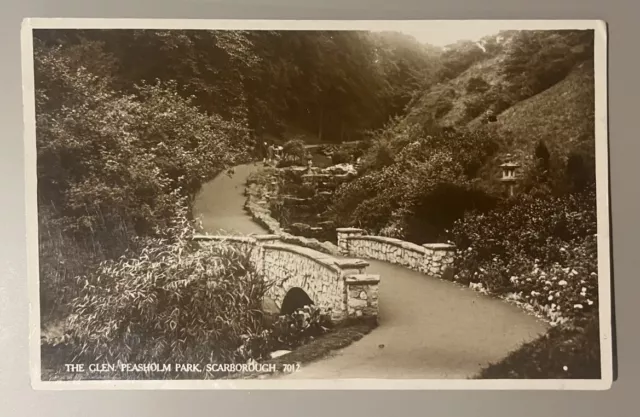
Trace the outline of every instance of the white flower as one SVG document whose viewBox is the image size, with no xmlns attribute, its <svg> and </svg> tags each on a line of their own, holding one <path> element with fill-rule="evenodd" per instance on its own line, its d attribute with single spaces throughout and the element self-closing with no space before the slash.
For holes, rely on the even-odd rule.
<svg viewBox="0 0 640 417">
<path fill-rule="evenodd" d="M 562 246 L 559 250 L 562 252 L 566 252 L 566 249 L 563 247 Z"/>
<path fill-rule="evenodd" d="M 552 301 L 553 299 L 553 295 L 550 295 L 548 298 L 549 301 Z"/>
<path fill-rule="evenodd" d="M 587 288 L 586 287 L 582 287 L 581 290 L 581 292 L 586 293 L 587 292 Z"/>
<path fill-rule="evenodd" d="M 574 269 L 572 269 L 570 273 L 570 275 L 578 275 L 578 272 Z"/>
<path fill-rule="evenodd" d="M 574 309 L 583 309 L 583 306 L 580 304 L 576 304 L 572 307 L 574 307 Z"/>
<path fill-rule="evenodd" d="M 566 371 L 568 371 L 568 367 L 567 366 L 563 366 L 563 370 Z"/>
<path fill-rule="evenodd" d="M 567 281 L 563 280 L 562 280 L 558 282 L 558 285 L 562 286 L 566 286 L 568 284 Z"/>
<path fill-rule="evenodd" d="M 510 282 L 514 283 L 518 281 L 518 277 L 514 276 L 513 275 L 510 279 Z"/>
<path fill-rule="evenodd" d="M 588 299 L 586 301 L 588 305 L 592 305 L 594 304 L 592 300 Z"/>
</svg>

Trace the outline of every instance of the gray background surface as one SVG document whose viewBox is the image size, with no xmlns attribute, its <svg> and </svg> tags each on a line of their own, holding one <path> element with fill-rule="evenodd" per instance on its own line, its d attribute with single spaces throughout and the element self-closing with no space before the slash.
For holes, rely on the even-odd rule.
<svg viewBox="0 0 640 417">
<path fill-rule="evenodd" d="M 640 141 L 635 140 L 638 116 L 638 65 L 639 14 L 634 0 L 481 0 L 450 0 L 434 3 L 417 0 L 317 0 L 313 2 L 298 0 L 185 0 L 0 0 L 1 71 L 0 128 L 2 145 L 0 157 L 0 194 L 2 198 L 0 224 L 0 416 L 137 416 L 210 415 L 257 416 L 274 415 L 359 415 L 518 416 L 636 416 L 640 414 L 633 402 L 639 381 L 638 301 L 640 283 L 636 273 L 639 259 L 637 247 L 639 201 L 638 164 Z M 19 33 L 23 17 L 213 18 L 348 19 L 601 19 L 609 23 L 609 84 L 611 200 L 617 334 L 618 378 L 610 392 L 482 392 L 426 391 L 422 392 L 308 391 L 193 391 L 154 392 L 150 391 L 32 391 L 28 369 L 28 298 L 26 272 L 21 76 Z"/>
</svg>

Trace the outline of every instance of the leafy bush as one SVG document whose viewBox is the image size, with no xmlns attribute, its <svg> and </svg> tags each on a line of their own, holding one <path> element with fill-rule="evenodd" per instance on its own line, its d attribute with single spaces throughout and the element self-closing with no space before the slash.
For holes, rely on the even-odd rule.
<svg viewBox="0 0 640 417">
<path fill-rule="evenodd" d="M 339 150 L 332 153 L 331 158 L 332 164 L 336 165 L 339 164 L 348 163 L 351 161 L 351 157 L 348 152 L 341 150 Z"/>
<path fill-rule="evenodd" d="M 434 113 L 433 115 L 434 119 L 439 119 L 443 117 L 453 109 L 453 100 L 456 96 L 453 94 L 448 97 L 439 97 L 434 106 Z M 448 90 L 451 91 L 453 90 Z"/>
<path fill-rule="evenodd" d="M 300 139 L 293 139 L 286 142 L 283 146 L 284 159 L 288 161 L 293 161 L 299 164 L 306 164 L 306 161 L 309 154 L 305 147 L 305 142 Z"/>
<path fill-rule="evenodd" d="M 473 119 L 479 116 L 488 109 L 485 104 L 482 100 L 473 100 L 467 99 L 465 102 L 465 113 L 468 119 Z"/>
<path fill-rule="evenodd" d="M 490 86 L 482 77 L 476 77 L 478 76 L 470 78 L 467 82 L 466 89 L 467 93 L 482 93 L 488 90 Z"/>
<path fill-rule="evenodd" d="M 140 256 L 125 256 L 117 260 L 103 262 L 94 273 L 77 278 L 82 288 L 78 297 L 72 301 L 64 343 L 69 347 L 70 360 L 84 362 L 168 363 L 172 362 L 193 363 L 246 361 L 247 357 L 238 349 L 245 339 L 256 337 L 264 330 L 261 309 L 262 296 L 268 288 L 262 277 L 252 268 L 247 254 L 221 243 L 202 248 L 192 247 L 191 240 L 194 230 L 184 216 L 185 209 L 174 224 L 159 237 L 147 239 Z"/>
<path fill-rule="evenodd" d="M 521 196 L 515 201 L 505 203 L 489 213 L 468 215 L 456 224 L 451 233 L 453 241 L 458 245 L 460 252 L 456 260 L 457 280 L 462 283 L 480 285 L 491 293 L 506 295 L 515 301 L 523 303 L 545 315 L 556 325 L 575 320 L 598 309 L 597 251 L 595 192 L 585 194 L 556 197 L 543 197 Z"/>
<path fill-rule="evenodd" d="M 321 308 L 311 304 L 297 310 L 290 315 L 283 315 L 275 322 L 270 334 L 275 344 L 271 349 L 294 349 L 327 332 L 332 326 L 329 312 Z"/>
</svg>

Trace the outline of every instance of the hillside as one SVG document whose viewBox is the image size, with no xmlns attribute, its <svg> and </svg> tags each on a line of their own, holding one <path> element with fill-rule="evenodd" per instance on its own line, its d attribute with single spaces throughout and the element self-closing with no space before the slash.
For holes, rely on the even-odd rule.
<svg viewBox="0 0 640 417">
<path fill-rule="evenodd" d="M 550 88 L 532 97 L 517 103 L 498 116 L 496 124 L 498 132 L 513 139 L 513 147 L 518 149 L 531 148 L 541 140 L 545 142 L 552 153 L 558 153 L 566 156 L 571 149 L 581 148 L 585 143 L 594 141 L 594 116 L 595 112 L 594 91 L 594 76 L 593 61 L 580 63 L 567 77 Z"/>
<path fill-rule="evenodd" d="M 589 33 L 575 32 L 548 32 L 500 34 L 488 37 L 478 44 L 462 43 L 451 48 L 443 66 L 450 69 L 443 74 L 441 81 L 421 94 L 410 106 L 402 123 L 408 125 L 417 124 L 439 128 L 454 128 L 474 131 L 487 123 L 496 127 L 501 136 L 514 136 L 512 144 L 517 146 L 542 140 L 572 146 L 582 142 L 581 138 L 593 131 L 594 97 L 594 88 L 591 40 Z"/>
<path fill-rule="evenodd" d="M 455 78 L 439 83 L 424 94 L 408 112 L 407 119 L 412 122 L 421 122 L 432 121 L 442 127 L 458 126 L 469 121 L 467 109 L 473 103 L 481 101 L 486 92 L 483 88 L 489 89 L 498 87 L 504 82 L 504 78 L 498 71 L 504 56 L 500 55 L 482 60 L 476 63 Z M 480 86 L 477 91 L 473 91 L 473 82 Z"/>
</svg>

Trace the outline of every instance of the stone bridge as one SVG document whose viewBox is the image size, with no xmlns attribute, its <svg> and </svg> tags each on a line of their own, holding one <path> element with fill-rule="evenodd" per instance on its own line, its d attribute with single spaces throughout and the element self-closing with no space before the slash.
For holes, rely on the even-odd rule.
<svg viewBox="0 0 640 417">
<path fill-rule="evenodd" d="M 256 270 L 261 273 L 270 285 L 265 297 L 267 303 L 274 303 L 280 314 L 288 314 L 305 305 L 311 303 L 331 311 L 331 317 L 334 322 L 340 322 L 352 318 L 376 318 L 378 314 L 378 295 L 379 275 L 365 274 L 369 263 L 359 259 L 337 258 L 312 249 L 290 244 L 282 243 L 277 235 L 256 235 L 244 236 L 222 235 L 197 235 L 193 238 L 202 246 L 206 246 L 207 242 L 224 242 L 249 253 L 252 264 Z"/>
</svg>

